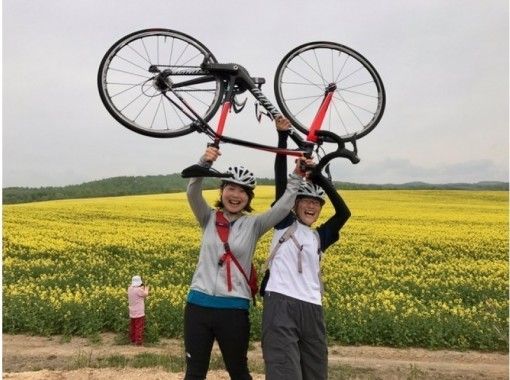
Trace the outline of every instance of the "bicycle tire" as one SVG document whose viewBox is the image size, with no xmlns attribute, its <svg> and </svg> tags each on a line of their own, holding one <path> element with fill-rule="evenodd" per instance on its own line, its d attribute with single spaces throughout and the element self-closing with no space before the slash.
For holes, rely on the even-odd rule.
<svg viewBox="0 0 510 380">
<path fill-rule="evenodd" d="M 385 90 L 380 76 L 368 60 L 355 51 L 343 45 L 332 42 L 318 41 L 304 44 L 292 49 L 280 62 L 276 71 L 274 85 L 276 99 L 281 111 L 301 133 L 307 134 L 317 111 L 324 97 L 326 88 L 329 84 L 335 84 L 336 88 L 329 108 L 324 119 L 322 129 L 327 129 L 336 134 L 344 141 L 350 141 L 358 139 L 366 135 L 375 128 L 384 113 L 385 105 Z M 325 137 L 324 141 L 332 142 L 332 140 Z"/>
<path fill-rule="evenodd" d="M 111 46 L 100 63 L 97 80 L 100 97 L 108 112 L 122 125 L 135 132 L 146 136 L 168 138 L 181 136 L 194 131 L 193 124 L 197 117 L 189 112 L 171 91 L 156 86 L 156 73 L 148 70 L 151 66 L 160 72 L 165 69 L 193 72 L 200 69 L 200 64 L 208 57 L 207 62 L 218 62 L 214 56 L 206 46 L 192 37 L 180 32 L 168 29 L 145 29 L 126 35 Z M 172 87 L 197 113 L 206 122 L 214 116 L 220 105 L 224 91 L 221 79 L 217 77 L 210 81 L 177 88 L 179 80 L 184 83 L 183 79 L 195 79 L 204 75 L 167 75 Z M 185 110 L 187 115 L 168 99 L 170 98 Z"/>
</svg>

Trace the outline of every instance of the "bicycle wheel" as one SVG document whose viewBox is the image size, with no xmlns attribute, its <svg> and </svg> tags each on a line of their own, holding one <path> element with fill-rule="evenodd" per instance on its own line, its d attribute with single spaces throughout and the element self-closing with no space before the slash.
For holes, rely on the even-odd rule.
<svg viewBox="0 0 510 380">
<path fill-rule="evenodd" d="M 312 42 L 297 47 L 288 53 L 280 63 L 276 71 L 274 87 L 277 102 L 282 112 L 300 132 L 307 134 L 317 112 L 324 98 L 326 88 L 330 85 L 335 85 L 336 89 L 324 119 L 321 129 L 330 131 L 336 134 L 343 140 L 351 140 L 360 138 L 366 135 L 377 125 L 383 114 L 385 106 L 385 93 L 382 81 L 375 69 L 362 55 L 347 47 L 333 42 Z"/>
<path fill-rule="evenodd" d="M 220 79 L 207 75 L 199 67 L 204 60 L 211 62 L 218 62 L 211 52 L 197 40 L 183 33 L 166 29 L 147 29 L 130 34 L 117 41 L 107 52 L 100 64 L 97 78 L 99 91 L 103 103 L 111 115 L 120 123 L 134 132 L 153 137 L 177 137 L 194 131 L 191 125 L 196 118 L 175 95 L 180 95 L 189 106 L 205 121 L 210 120 L 216 112 L 222 99 L 223 87 Z"/>
</svg>

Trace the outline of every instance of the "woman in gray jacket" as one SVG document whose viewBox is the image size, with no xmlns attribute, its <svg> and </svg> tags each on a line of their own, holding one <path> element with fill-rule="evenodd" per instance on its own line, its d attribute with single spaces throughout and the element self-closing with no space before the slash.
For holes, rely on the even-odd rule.
<svg viewBox="0 0 510 380">
<path fill-rule="evenodd" d="M 301 161 L 310 164 L 304 158 L 297 161 L 296 168 L 289 178 L 288 184 L 285 192 L 275 205 L 265 212 L 257 215 L 249 215 L 256 182 L 252 172 L 241 166 L 230 167 L 228 171 L 233 177 L 223 180 L 220 189 L 220 198 L 216 205 L 217 209 L 211 208 L 202 196 L 202 178 L 192 178 L 189 183 L 187 193 L 189 204 L 202 230 L 203 236 L 198 262 L 192 281 L 185 308 L 184 327 L 185 346 L 187 367 L 185 379 L 205 379 L 207 372 L 213 343 L 216 338 L 227 370 L 232 379 L 251 379 L 247 363 L 247 353 L 250 333 L 249 310 L 251 291 L 247 279 L 250 275 L 251 264 L 257 241 L 260 237 L 284 218 L 293 207 L 300 181 L 305 174 L 300 168 Z M 217 211 L 221 211 L 229 228 L 228 244 L 223 243 L 218 233 Z M 208 147 L 200 161 L 201 166 L 209 166 L 222 154 L 216 147 Z M 234 257 L 225 257 L 227 250 Z"/>
</svg>

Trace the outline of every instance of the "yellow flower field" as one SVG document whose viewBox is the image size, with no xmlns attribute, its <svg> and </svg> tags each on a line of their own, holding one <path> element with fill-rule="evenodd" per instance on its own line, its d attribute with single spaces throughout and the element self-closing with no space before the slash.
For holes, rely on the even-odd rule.
<svg viewBox="0 0 510 380">
<path fill-rule="evenodd" d="M 342 191 L 353 215 L 341 232 L 341 240 L 327 251 L 322 261 L 325 286 L 324 302 L 329 341 L 337 343 L 494 350 L 508 350 L 508 192 L 442 191 L 372 191 Z M 197 257 L 200 241 L 200 231 L 190 211 L 184 193 L 156 195 L 55 201 L 3 206 L 3 331 L 13 333 L 92 335 L 105 330 L 119 332 L 126 331 L 128 323 L 126 289 L 133 274 L 141 274 L 152 288 L 146 304 L 148 339 L 156 339 L 160 336 L 182 337 L 182 310 Z M 264 210 L 272 202 L 273 187 L 259 186 L 253 204 L 255 212 Z M 260 338 L 261 301 L 251 310 L 253 338 Z M 268 251 L 269 233 L 259 242 L 255 264 L 260 268 Z M 212 204 L 219 192 L 212 189 L 205 194 Z M 332 215 L 332 207 L 325 206 L 321 221 Z"/>
</svg>

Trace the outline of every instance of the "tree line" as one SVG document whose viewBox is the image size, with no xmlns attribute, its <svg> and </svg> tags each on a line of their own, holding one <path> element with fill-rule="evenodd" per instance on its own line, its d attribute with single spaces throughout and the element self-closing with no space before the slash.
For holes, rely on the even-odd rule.
<svg viewBox="0 0 510 380">
<path fill-rule="evenodd" d="M 181 178 L 180 174 L 171 174 L 167 175 L 143 176 L 127 176 L 110 178 L 88 182 L 77 185 L 71 185 L 59 187 L 41 187 L 37 188 L 23 187 L 9 187 L 3 188 L 2 197 L 3 204 L 11 204 L 63 199 L 87 198 L 167 193 L 182 192 L 186 190 L 188 179 Z M 339 189 L 354 190 L 361 190 L 378 189 L 385 190 L 392 189 L 399 190 L 403 189 L 430 190 L 440 189 L 451 190 L 496 190 L 509 191 L 509 182 L 487 181 L 471 184 L 467 183 L 431 184 L 420 182 L 413 182 L 402 184 L 358 184 L 346 182 L 335 182 L 335 186 Z M 220 180 L 213 178 L 204 178 L 204 188 L 209 189 L 217 188 Z M 265 178 L 257 179 L 259 185 L 274 185 L 274 180 Z"/>
</svg>

